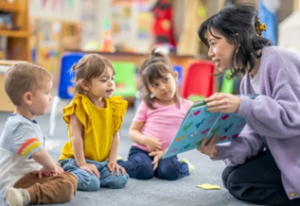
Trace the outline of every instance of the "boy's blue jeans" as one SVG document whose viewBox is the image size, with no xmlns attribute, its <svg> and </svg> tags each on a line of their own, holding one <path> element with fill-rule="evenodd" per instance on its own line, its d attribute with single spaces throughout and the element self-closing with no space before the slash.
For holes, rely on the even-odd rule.
<svg viewBox="0 0 300 206">
<path fill-rule="evenodd" d="M 76 176 L 78 180 L 78 185 L 77 189 L 79 190 L 88 191 L 96 191 L 100 189 L 100 187 L 105 187 L 115 189 L 119 189 L 125 187 L 129 177 L 127 173 L 126 172 L 123 176 L 120 170 L 118 177 L 115 170 L 113 175 L 110 174 L 112 173 L 108 170 L 107 165 L 107 161 L 103 162 L 98 162 L 90 160 L 86 160 L 86 162 L 90 164 L 94 164 L 98 170 L 100 174 L 100 179 L 95 175 L 93 175 L 86 171 L 79 168 L 76 163 L 75 159 L 66 159 L 59 162 L 62 168 L 66 171 L 70 172 Z"/>
</svg>

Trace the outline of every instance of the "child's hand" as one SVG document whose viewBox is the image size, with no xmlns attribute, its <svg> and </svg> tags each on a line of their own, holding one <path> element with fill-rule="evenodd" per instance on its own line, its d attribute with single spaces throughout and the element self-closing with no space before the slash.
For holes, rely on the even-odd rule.
<svg viewBox="0 0 300 206">
<path fill-rule="evenodd" d="M 84 170 L 88 172 L 92 175 L 96 175 L 98 179 L 99 177 L 100 179 L 100 174 L 98 170 L 94 164 L 92 164 L 86 163 L 82 165 L 81 164 L 80 169 Z"/>
<path fill-rule="evenodd" d="M 158 138 L 152 137 L 147 137 L 146 142 L 145 140 L 145 145 L 150 152 L 154 151 L 162 149 L 161 148 L 162 144 Z"/>
<path fill-rule="evenodd" d="M 53 172 L 52 175 L 53 176 L 57 176 L 62 175 L 62 174 L 64 171 L 65 170 L 61 167 L 56 165 L 55 167 L 55 171 L 57 172 Z"/>
<path fill-rule="evenodd" d="M 55 165 L 54 169 L 48 169 L 44 167 L 41 169 L 40 170 L 38 174 L 38 176 L 39 178 L 53 176 L 57 176 L 61 175 L 64 171 L 63 168 L 59 167 L 60 166 Z"/>
<path fill-rule="evenodd" d="M 116 174 L 117 176 L 119 175 L 119 171 L 120 169 L 123 176 L 126 172 L 124 168 L 119 165 L 115 162 L 108 162 L 107 167 L 111 173 L 112 176 L 114 172 L 114 170 L 116 170 Z"/>
<path fill-rule="evenodd" d="M 165 152 L 166 151 L 152 151 L 154 152 L 150 152 L 149 155 L 149 156 L 153 156 L 154 158 L 152 163 L 153 165 L 153 171 L 155 171 L 158 165 L 158 163 L 161 159 L 163 156 Z"/>
</svg>

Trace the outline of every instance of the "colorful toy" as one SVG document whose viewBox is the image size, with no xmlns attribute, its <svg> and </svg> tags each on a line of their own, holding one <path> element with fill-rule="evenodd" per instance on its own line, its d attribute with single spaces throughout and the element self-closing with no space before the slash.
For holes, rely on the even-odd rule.
<svg viewBox="0 0 300 206">
<path fill-rule="evenodd" d="M 201 188 L 207 190 L 219 190 L 220 188 L 220 186 L 218 185 L 213 185 L 206 183 L 207 184 L 197 185 L 198 188 Z"/>
</svg>

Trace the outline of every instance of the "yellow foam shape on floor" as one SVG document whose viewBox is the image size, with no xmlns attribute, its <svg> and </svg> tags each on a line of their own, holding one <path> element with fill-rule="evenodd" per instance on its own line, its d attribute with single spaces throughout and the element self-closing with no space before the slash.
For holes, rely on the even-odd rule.
<svg viewBox="0 0 300 206">
<path fill-rule="evenodd" d="M 215 190 L 220 189 L 220 186 L 218 185 L 213 185 L 206 183 L 207 184 L 197 185 L 198 188 L 200 188 L 208 190 Z"/>
</svg>

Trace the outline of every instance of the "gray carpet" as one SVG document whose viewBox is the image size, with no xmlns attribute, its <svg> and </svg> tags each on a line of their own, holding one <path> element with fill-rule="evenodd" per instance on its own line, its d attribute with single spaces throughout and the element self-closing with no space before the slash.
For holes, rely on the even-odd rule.
<svg viewBox="0 0 300 206">
<path fill-rule="evenodd" d="M 128 206 L 158 206 L 162 205 L 181 206 L 185 205 L 192 206 L 240 206 L 251 205 L 239 201 L 232 197 L 223 186 L 221 180 L 221 174 L 224 167 L 223 162 L 213 162 L 207 157 L 195 150 L 179 155 L 179 158 L 187 158 L 196 168 L 191 175 L 180 180 L 174 181 L 163 181 L 155 178 L 148 181 L 139 181 L 134 179 L 130 179 L 125 189 L 118 190 L 106 189 L 101 189 L 96 192 L 78 192 L 74 197 L 70 203 L 56 205 L 73 206 L 93 205 Z M 67 130 L 60 113 L 57 119 L 56 130 L 55 134 L 53 138 L 47 138 L 46 146 L 52 156 L 55 160 L 59 157 L 61 148 L 66 141 L 68 141 Z M 121 142 L 119 150 L 119 154 L 126 158 L 130 147 L 132 143 L 128 136 L 128 130 L 134 114 L 134 110 L 130 109 L 126 112 L 126 116 L 120 132 L 121 138 Z M 36 119 L 41 126 L 46 136 L 48 131 L 48 123 L 49 115 L 36 117 Z M 221 186 L 221 190 L 202 190 L 196 186 L 204 183 L 216 184 Z M 1 132 L 8 115 L 7 113 L 0 113 L 0 130 Z M 4 202 L 0 202 L 0 206 L 5 205 Z"/>
</svg>

